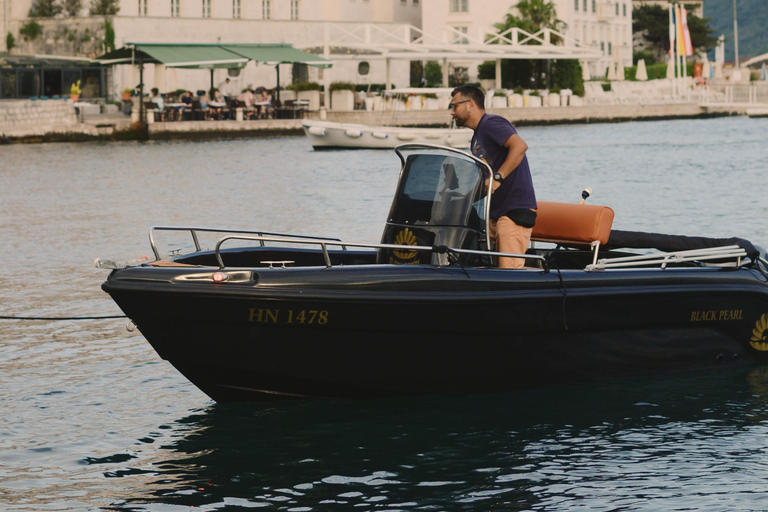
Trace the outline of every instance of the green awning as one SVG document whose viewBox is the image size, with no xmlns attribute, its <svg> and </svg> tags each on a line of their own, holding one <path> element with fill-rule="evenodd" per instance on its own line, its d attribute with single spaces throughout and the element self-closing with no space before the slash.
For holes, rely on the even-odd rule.
<svg viewBox="0 0 768 512">
<path fill-rule="evenodd" d="M 274 65 L 284 63 L 301 63 L 323 68 L 332 67 L 332 62 L 285 44 L 265 45 L 255 44 L 184 44 L 128 43 L 124 47 L 96 58 L 103 64 L 125 64 L 138 63 L 140 59 L 145 63 L 163 64 L 168 67 L 205 69 L 222 68 L 242 68 L 250 60 Z"/>
<path fill-rule="evenodd" d="M 164 64 L 168 67 L 185 68 L 201 68 L 205 69 L 218 68 L 233 68 L 244 67 L 249 59 L 225 49 L 217 45 L 193 44 L 162 44 L 140 43 L 128 43 L 123 48 L 106 54 L 97 59 L 106 64 L 116 64 L 135 63 L 142 59 L 144 63 Z"/>
<path fill-rule="evenodd" d="M 221 47 L 255 61 L 267 64 L 274 65 L 286 63 L 300 63 L 322 68 L 328 68 L 332 66 L 332 62 L 305 51 L 297 49 L 287 44 L 274 45 L 266 44 L 238 44 L 236 45 L 221 45 Z"/>
</svg>

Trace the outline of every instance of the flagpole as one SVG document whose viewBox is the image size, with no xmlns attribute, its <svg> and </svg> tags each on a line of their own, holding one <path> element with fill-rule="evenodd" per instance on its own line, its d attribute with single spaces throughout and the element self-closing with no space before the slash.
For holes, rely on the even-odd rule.
<svg viewBox="0 0 768 512">
<path fill-rule="evenodd" d="M 735 67 L 738 71 L 739 67 L 739 59 L 738 40 L 737 17 L 736 0 L 733 0 L 734 25 L 734 32 L 735 54 Z"/>
<path fill-rule="evenodd" d="M 676 79 L 677 75 L 676 68 L 677 60 L 676 62 L 675 41 L 674 8 L 672 2 L 669 5 L 669 15 L 670 23 L 669 27 L 670 45 L 670 57 L 668 65 L 672 65 L 672 91 L 674 97 L 676 94 Z"/>
</svg>

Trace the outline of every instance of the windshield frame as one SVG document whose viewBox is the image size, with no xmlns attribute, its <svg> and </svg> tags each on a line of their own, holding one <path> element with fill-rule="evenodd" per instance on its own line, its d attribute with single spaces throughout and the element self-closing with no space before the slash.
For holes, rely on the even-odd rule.
<svg viewBox="0 0 768 512">
<path fill-rule="evenodd" d="M 400 190 L 405 169 L 407 157 L 402 154 L 406 151 L 410 152 L 413 151 L 418 152 L 419 149 L 434 151 L 443 151 L 448 153 L 453 157 L 458 157 L 475 164 L 482 173 L 481 180 L 487 180 L 488 184 L 486 194 L 484 218 L 486 234 L 490 233 L 490 211 L 492 190 L 491 181 L 493 172 L 489 165 L 484 161 L 465 151 L 451 147 L 433 144 L 412 143 L 398 145 L 394 150 L 401 162 L 400 171 L 396 190 Z M 491 251 L 491 247 L 490 236 L 486 236 L 485 246 L 488 251 Z"/>
</svg>

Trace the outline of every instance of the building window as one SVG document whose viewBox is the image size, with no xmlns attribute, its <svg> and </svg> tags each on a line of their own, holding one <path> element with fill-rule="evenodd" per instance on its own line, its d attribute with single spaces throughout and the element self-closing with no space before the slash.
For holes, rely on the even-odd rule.
<svg viewBox="0 0 768 512">
<path fill-rule="evenodd" d="M 271 0 L 262 0 L 262 19 L 271 19 L 272 15 L 271 10 Z"/>
<path fill-rule="evenodd" d="M 586 13 L 588 9 L 588 7 L 587 0 L 583 0 L 583 11 Z"/>
<path fill-rule="evenodd" d="M 147 0 L 138 0 L 138 15 L 141 16 L 147 16 Z"/>
<path fill-rule="evenodd" d="M 605 45 L 603 41 L 601 41 L 600 44 L 600 49 L 601 53 L 604 53 L 605 47 Z"/>
<path fill-rule="evenodd" d="M 202 0 L 202 17 L 205 18 L 210 18 L 211 16 L 211 0 Z"/>
<path fill-rule="evenodd" d="M 171 16 L 174 17 L 179 17 L 180 15 L 180 4 L 181 0 L 171 0 Z"/>
<path fill-rule="evenodd" d="M 468 12 L 468 0 L 450 0 L 450 9 L 449 7 L 450 12 Z"/>
<path fill-rule="evenodd" d="M 290 14 L 290 19 L 293 20 L 298 20 L 299 18 L 299 0 L 291 0 L 290 7 L 291 11 Z"/>
<path fill-rule="evenodd" d="M 575 0 L 574 8 L 576 12 L 577 11 L 579 10 L 579 0 Z"/>
<path fill-rule="evenodd" d="M 619 11 L 620 8 L 618 3 L 616 3 L 615 6 L 615 15 L 618 16 L 619 16 L 620 12 Z"/>
<path fill-rule="evenodd" d="M 596 13 L 596 0 L 592 0 L 592 12 L 595 13 Z"/>
<path fill-rule="evenodd" d="M 241 18 L 241 0 L 233 0 L 233 18 Z"/>
<path fill-rule="evenodd" d="M 453 40 L 453 44 L 468 44 L 469 42 L 466 36 L 468 32 L 468 27 L 465 26 L 461 27 L 454 27 L 455 30 Z"/>
<path fill-rule="evenodd" d="M 627 7 L 626 3 L 622 5 L 623 9 L 623 16 L 627 17 Z"/>
<path fill-rule="evenodd" d="M 419 0 L 413 0 L 413 5 L 417 5 L 419 4 Z"/>
<path fill-rule="evenodd" d="M 611 55 L 612 55 L 612 43 L 610 42 L 608 42 L 608 54 Z"/>
</svg>

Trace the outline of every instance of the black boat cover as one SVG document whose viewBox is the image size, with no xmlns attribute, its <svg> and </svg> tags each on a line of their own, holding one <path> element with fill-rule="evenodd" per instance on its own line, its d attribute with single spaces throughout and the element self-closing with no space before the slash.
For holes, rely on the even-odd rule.
<svg viewBox="0 0 768 512">
<path fill-rule="evenodd" d="M 624 248 L 655 249 L 665 252 L 674 252 L 734 245 L 738 245 L 746 251 L 748 257 L 754 261 L 759 257 L 759 252 L 751 242 L 740 238 L 711 238 L 638 232 L 630 231 L 612 230 L 606 248 L 613 249 Z"/>
</svg>

